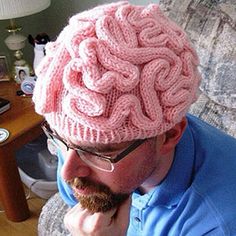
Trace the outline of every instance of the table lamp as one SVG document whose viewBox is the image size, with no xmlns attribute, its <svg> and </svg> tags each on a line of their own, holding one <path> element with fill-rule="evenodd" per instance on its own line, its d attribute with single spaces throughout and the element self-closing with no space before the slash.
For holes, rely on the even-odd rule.
<svg viewBox="0 0 236 236">
<path fill-rule="evenodd" d="M 10 25 L 6 28 L 9 33 L 12 33 L 5 39 L 5 43 L 10 50 L 14 51 L 14 55 L 16 59 L 15 63 L 14 61 L 14 66 L 25 66 L 26 62 L 23 58 L 23 54 L 21 50 L 25 47 L 25 43 L 27 38 L 23 35 L 18 33 L 22 28 L 23 27 L 17 25 L 15 21 L 15 18 L 23 17 L 37 13 L 45 9 L 50 6 L 51 0 L 17 0 L 13 1 L 5 0 L 0 0 L 0 20 L 10 19 Z"/>
</svg>

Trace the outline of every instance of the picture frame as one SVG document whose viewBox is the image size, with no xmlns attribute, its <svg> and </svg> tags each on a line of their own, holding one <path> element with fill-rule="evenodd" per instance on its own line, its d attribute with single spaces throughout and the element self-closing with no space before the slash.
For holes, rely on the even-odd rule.
<svg viewBox="0 0 236 236">
<path fill-rule="evenodd" d="M 15 81 L 20 84 L 27 78 L 30 77 L 30 71 L 28 66 L 15 66 Z"/>
<path fill-rule="evenodd" d="M 0 55 L 0 82 L 3 81 L 10 81 L 9 70 L 7 59 L 7 57 L 3 55 Z"/>
</svg>

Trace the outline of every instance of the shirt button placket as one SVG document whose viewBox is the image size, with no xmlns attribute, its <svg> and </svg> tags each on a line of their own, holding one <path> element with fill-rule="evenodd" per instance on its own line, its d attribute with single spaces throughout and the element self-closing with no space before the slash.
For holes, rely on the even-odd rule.
<svg viewBox="0 0 236 236">
<path fill-rule="evenodd" d="M 136 229 L 140 231 L 142 228 L 141 213 L 142 212 L 138 210 L 138 209 L 136 209 L 133 215 L 133 219 L 132 222 L 133 220 L 133 225 Z"/>
<path fill-rule="evenodd" d="M 142 222 L 140 221 L 142 220 L 138 217 L 134 217 L 134 220 L 138 223 Z"/>
</svg>

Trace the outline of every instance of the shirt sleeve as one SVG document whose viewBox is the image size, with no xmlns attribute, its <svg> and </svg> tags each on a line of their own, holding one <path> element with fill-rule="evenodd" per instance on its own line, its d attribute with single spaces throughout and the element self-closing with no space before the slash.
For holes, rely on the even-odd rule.
<svg viewBox="0 0 236 236">
<path fill-rule="evenodd" d="M 73 192 L 69 185 L 63 180 L 60 173 L 61 171 L 61 169 L 64 163 L 64 159 L 62 154 L 59 150 L 57 153 L 58 159 L 57 177 L 57 182 L 58 188 L 60 195 L 65 203 L 71 207 L 75 206 L 78 202 L 75 197 L 74 198 Z"/>
</svg>

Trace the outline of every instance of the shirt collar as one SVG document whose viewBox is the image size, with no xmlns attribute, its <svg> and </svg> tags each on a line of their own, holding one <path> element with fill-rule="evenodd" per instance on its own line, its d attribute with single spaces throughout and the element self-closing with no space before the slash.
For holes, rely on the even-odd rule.
<svg viewBox="0 0 236 236">
<path fill-rule="evenodd" d="M 186 190 L 189 186 L 191 182 L 192 178 L 192 174 L 194 163 L 194 143 L 192 135 L 189 126 L 188 126 L 185 131 L 180 141 L 176 147 L 175 153 L 175 157 L 171 167 L 165 179 L 154 189 L 148 193 L 142 196 L 139 195 L 137 191 L 133 194 L 133 205 L 141 207 L 149 206 L 160 205 L 164 206 L 168 208 L 171 208 L 177 205 L 181 197 Z"/>
</svg>

